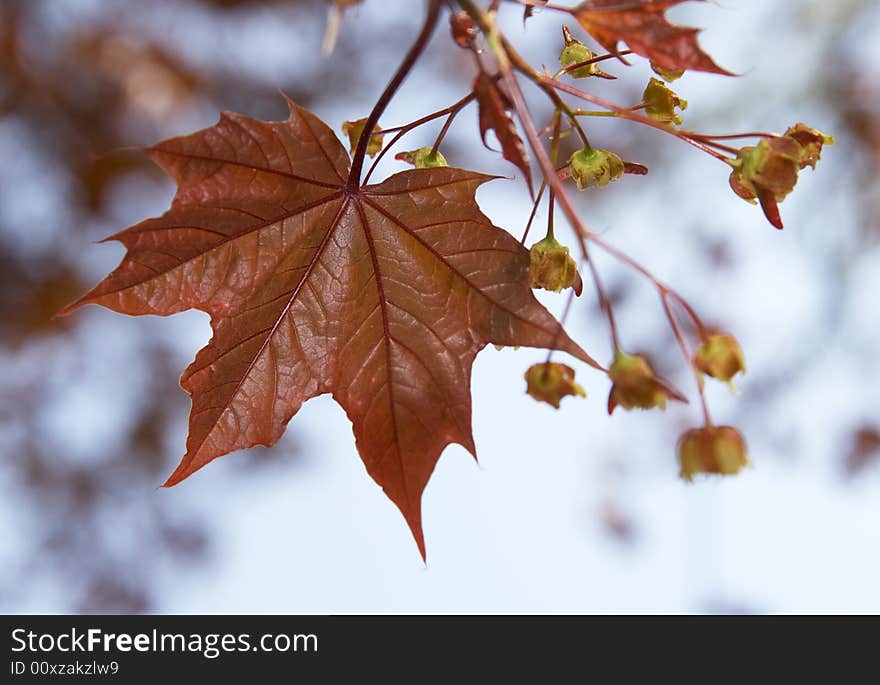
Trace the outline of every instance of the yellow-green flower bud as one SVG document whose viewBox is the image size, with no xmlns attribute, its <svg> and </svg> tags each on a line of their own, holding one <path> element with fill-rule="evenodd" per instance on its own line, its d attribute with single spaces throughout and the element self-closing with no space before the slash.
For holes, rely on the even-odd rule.
<svg viewBox="0 0 880 685">
<path fill-rule="evenodd" d="M 412 164 L 416 168 L 424 168 L 445 167 L 449 165 L 443 155 L 438 150 L 434 151 L 432 146 L 427 146 L 411 151 L 407 151 L 399 153 L 394 158 Z"/>
<path fill-rule="evenodd" d="M 678 445 L 678 456 L 681 478 L 690 482 L 696 474 L 714 474 L 733 475 L 749 464 L 745 442 L 742 436 L 735 428 L 728 426 L 696 428 L 681 435 Z"/>
<path fill-rule="evenodd" d="M 648 409 L 658 407 L 665 410 L 667 399 L 686 401 L 684 397 L 658 376 L 644 357 L 637 355 L 630 355 L 618 350 L 607 373 L 613 384 L 609 395 L 608 410 L 610 415 L 618 405 L 626 409 Z"/>
<path fill-rule="evenodd" d="M 728 334 L 717 333 L 708 336 L 697 350 L 694 361 L 697 368 L 702 372 L 714 378 L 730 383 L 737 374 L 745 371 L 744 356 L 740 346 L 734 337 Z"/>
<path fill-rule="evenodd" d="M 581 282 L 576 263 L 570 254 L 568 247 L 563 245 L 552 237 L 548 236 L 532 245 L 530 252 L 529 274 L 531 287 L 558 292 L 566 288 L 573 287 L 579 294 L 581 286 Z"/>
<path fill-rule="evenodd" d="M 648 106 L 644 109 L 648 116 L 657 121 L 678 125 L 682 124 L 682 117 L 675 109 L 684 110 L 688 108 L 688 102 L 682 99 L 659 79 L 651 78 L 643 94 L 643 103 Z"/>
<path fill-rule="evenodd" d="M 354 155 L 360 138 L 366 124 L 368 118 L 365 118 L 353 121 L 347 121 L 343 122 L 342 129 L 343 133 L 349 138 L 350 144 L 350 154 Z M 382 130 L 377 124 L 373 130 L 373 134 L 370 139 L 366 149 L 366 154 L 372 157 L 381 151 L 383 143 L 383 135 L 378 135 Z"/>
<path fill-rule="evenodd" d="M 585 45 L 577 39 L 572 37 L 567 27 L 563 27 L 563 33 L 565 44 L 559 56 L 560 65 L 565 69 L 577 64 L 589 61 L 595 58 L 596 55 Z M 599 71 L 598 63 L 591 64 L 582 66 L 567 72 L 570 75 L 575 78 L 585 78 L 596 75 Z"/>
<path fill-rule="evenodd" d="M 619 156 L 610 151 L 594 148 L 585 148 L 575 152 L 569 159 L 571 172 L 579 190 L 591 187 L 603 187 L 618 179 L 624 174 L 625 168 L 624 163 Z"/>
<path fill-rule="evenodd" d="M 587 397 L 584 389 L 575 382 L 575 371 L 567 365 L 550 362 L 532 365 L 526 372 L 524 376 L 527 383 L 527 394 L 536 400 L 545 402 L 558 409 L 562 398 L 569 396 Z"/>
</svg>

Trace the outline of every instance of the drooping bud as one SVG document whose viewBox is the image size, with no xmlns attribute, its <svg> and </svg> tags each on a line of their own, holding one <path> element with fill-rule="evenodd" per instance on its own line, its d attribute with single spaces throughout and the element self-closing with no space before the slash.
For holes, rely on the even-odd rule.
<svg viewBox="0 0 880 685">
<path fill-rule="evenodd" d="M 815 168 L 825 145 L 834 145 L 834 138 L 801 123 L 789 128 L 785 135 L 762 139 L 757 146 L 745 147 L 739 150 L 737 158 L 732 164 L 734 168 L 730 178 L 730 184 L 736 194 L 750 202 L 759 201 L 769 221 L 779 229 L 783 228 L 777 205 L 795 188 L 799 172 L 808 166 Z"/>
<path fill-rule="evenodd" d="M 824 145 L 834 145 L 835 141 L 833 137 L 823 133 L 802 123 L 798 123 L 787 130 L 785 136 L 798 142 L 803 147 L 800 164 L 800 168 L 803 169 L 807 166 L 815 169 L 817 162 L 820 160 Z"/>
<path fill-rule="evenodd" d="M 680 477 L 690 482 L 696 474 L 714 474 L 733 475 L 749 464 L 745 442 L 741 434 L 735 428 L 728 426 L 719 426 L 693 429 L 683 434 L 678 442 L 678 457 L 680 468 Z"/>
<path fill-rule="evenodd" d="M 658 377 L 646 359 L 638 355 L 630 355 L 618 350 L 607 374 L 612 381 L 608 404 L 608 411 L 611 415 L 616 407 L 620 406 L 628 410 L 635 409 L 666 408 L 667 399 L 686 402 L 686 398 L 674 389 L 665 381 Z"/>
<path fill-rule="evenodd" d="M 477 30 L 471 18 L 467 13 L 463 12 L 455 12 L 450 15 L 450 28 L 453 39 L 458 46 L 464 48 L 470 48 L 478 34 Z"/>
<path fill-rule="evenodd" d="M 584 44 L 572 36 L 568 28 L 563 26 L 563 35 L 565 43 L 563 48 L 559 56 L 559 62 L 564 70 L 574 65 L 589 61 L 594 59 L 596 55 Z M 596 75 L 600 72 L 597 62 L 579 67 L 567 72 L 570 75 L 575 78 L 585 78 Z"/>
<path fill-rule="evenodd" d="M 571 255 L 568 247 L 563 245 L 550 235 L 532 245 L 530 252 L 529 274 L 531 287 L 558 292 L 566 288 L 572 287 L 579 296 L 582 289 L 582 282 L 577 270 L 577 264 Z"/>
<path fill-rule="evenodd" d="M 567 365 L 551 362 L 534 364 L 526 372 L 524 376 L 527 383 L 527 394 L 536 400 L 545 402 L 558 409 L 562 398 L 569 396 L 586 397 L 586 393 L 580 385 L 575 382 L 575 371 Z"/>
<path fill-rule="evenodd" d="M 684 74 L 686 70 L 671 70 L 665 69 L 651 62 L 651 67 L 653 71 L 667 82 L 671 83 L 681 78 Z"/>
<path fill-rule="evenodd" d="M 368 118 L 364 118 L 353 121 L 347 121 L 343 122 L 342 131 L 349 138 L 350 144 L 350 154 L 354 155 L 360 138 L 366 124 Z M 376 125 L 373 130 L 373 134 L 368 142 L 366 150 L 366 154 L 372 157 L 382 150 L 383 138 L 380 127 Z"/>
<path fill-rule="evenodd" d="M 619 156 L 610 151 L 594 148 L 585 148 L 575 152 L 569 159 L 571 172 L 579 190 L 583 190 L 590 187 L 603 187 L 614 181 L 618 180 L 625 172 L 625 165 Z"/>
<path fill-rule="evenodd" d="M 688 102 L 680 97 L 660 80 L 652 77 L 643 94 L 642 102 L 646 105 L 645 112 L 648 116 L 657 121 L 678 125 L 682 124 L 682 117 L 675 109 L 684 110 L 688 108 Z"/>
<path fill-rule="evenodd" d="M 702 372 L 714 378 L 730 383 L 737 374 L 745 371 L 744 356 L 740 346 L 735 338 L 729 334 L 717 333 L 708 336 L 699 347 L 695 355 L 695 365 Z"/>
<path fill-rule="evenodd" d="M 778 203 L 783 201 L 796 185 L 803 155 L 803 149 L 797 141 L 788 137 L 775 137 L 768 139 L 762 139 L 757 146 L 750 146 L 740 149 L 730 177 L 730 184 L 735 193 L 744 199 L 754 204 L 756 200 L 760 201 L 768 220 L 779 229 L 783 227 L 778 212 Z"/>
<path fill-rule="evenodd" d="M 427 146 L 415 150 L 402 152 L 395 155 L 395 159 L 412 164 L 416 168 L 424 168 L 445 167 L 449 165 L 443 155 L 438 150 L 434 150 L 432 146 Z"/>
</svg>

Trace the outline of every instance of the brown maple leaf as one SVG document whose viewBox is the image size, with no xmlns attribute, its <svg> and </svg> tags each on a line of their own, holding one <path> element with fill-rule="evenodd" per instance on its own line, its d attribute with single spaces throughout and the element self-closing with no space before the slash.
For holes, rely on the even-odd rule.
<svg viewBox="0 0 880 685">
<path fill-rule="evenodd" d="M 503 157 L 522 171 L 529 189 L 532 194 L 532 183 L 528 154 L 509 112 L 514 107 L 506 93 L 501 90 L 496 79 L 481 71 L 474 82 L 473 89 L 477 99 L 479 111 L 479 127 L 484 146 L 489 147 L 486 143 L 486 134 L 490 129 L 494 130 L 502 151 Z"/>
<path fill-rule="evenodd" d="M 656 66 L 666 70 L 694 70 L 729 75 L 733 74 L 718 66 L 700 47 L 697 40 L 699 29 L 672 24 L 666 19 L 665 10 L 689 0 L 589 0 L 570 10 L 584 29 L 609 52 L 616 54 L 618 42 L 624 42 L 634 52 L 649 59 Z"/>
<path fill-rule="evenodd" d="M 225 112 L 215 126 L 153 146 L 147 152 L 179 185 L 169 211 L 111 236 L 128 248 L 121 265 L 64 313 L 91 302 L 129 315 L 167 315 L 193 307 L 210 313 L 213 336 L 182 376 L 181 385 L 193 398 L 186 455 L 164 485 L 174 485 L 222 454 L 256 445 L 273 445 L 306 399 L 330 392 L 352 421 L 357 447 L 369 473 L 400 508 L 424 556 L 420 498 L 443 448 L 456 442 L 475 454 L 471 425 L 470 372 L 475 356 L 488 343 L 560 349 L 596 365 L 534 297 L 528 285 L 529 253 L 508 233 L 492 225 L 475 204 L 475 190 L 492 177 L 455 168 L 415 169 L 399 173 L 378 184 L 359 187 L 348 182 L 350 157 L 332 131 L 316 116 L 290 102 L 291 117 L 285 122 L 264 122 Z"/>
</svg>

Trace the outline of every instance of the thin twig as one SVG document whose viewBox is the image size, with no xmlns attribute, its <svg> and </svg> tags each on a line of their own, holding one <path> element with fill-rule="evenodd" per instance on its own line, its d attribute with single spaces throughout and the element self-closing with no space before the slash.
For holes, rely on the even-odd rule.
<svg viewBox="0 0 880 685">
<path fill-rule="evenodd" d="M 427 14 L 422 29 L 390 81 L 375 104 L 366 121 L 355 151 L 349 176 L 345 188 L 350 192 L 355 192 L 361 185 L 361 174 L 368 145 L 372 137 L 372 133 L 382 114 L 404 81 L 423 52 L 435 29 L 444 0 L 429 0 Z"/>
</svg>

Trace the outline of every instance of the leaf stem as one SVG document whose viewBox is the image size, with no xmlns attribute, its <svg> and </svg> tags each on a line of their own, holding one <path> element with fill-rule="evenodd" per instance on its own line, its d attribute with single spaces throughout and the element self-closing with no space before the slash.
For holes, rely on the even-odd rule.
<svg viewBox="0 0 880 685">
<path fill-rule="evenodd" d="M 706 427 L 712 427 L 712 422 L 705 395 L 703 379 L 699 370 L 696 366 L 690 349 L 685 339 L 680 323 L 672 310 L 668 301 L 669 297 L 668 293 L 661 293 L 661 302 L 668 320 L 684 357 L 694 376 L 697 387 L 704 419 Z"/>
<path fill-rule="evenodd" d="M 556 80 L 549 76 L 536 73 L 536 76 L 529 76 L 537 79 L 536 83 L 544 89 L 548 86 L 597 105 L 618 114 L 622 118 L 651 127 L 674 136 L 683 141 L 727 164 L 731 164 L 731 160 L 702 142 L 699 135 L 693 135 L 688 132 L 679 130 L 666 124 L 656 121 L 629 108 L 622 107 L 570 85 Z"/>
<path fill-rule="evenodd" d="M 476 99 L 476 95 L 472 92 L 449 107 L 442 109 L 420 118 L 408 124 L 383 130 L 383 133 L 396 132 L 396 134 L 386 146 L 381 151 L 372 164 L 367 173 L 363 183 L 366 184 L 371 176 L 377 165 L 389 150 L 408 132 L 422 125 L 444 116 L 449 115 L 455 116 L 468 104 Z"/>
<path fill-rule="evenodd" d="M 428 0 L 428 11 L 422 29 L 392 78 L 380 96 L 367 119 L 354 154 L 350 173 L 345 187 L 350 192 L 355 192 L 360 186 L 360 180 L 367 148 L 374 129 L 380 117 L 410 72 L 426 46 L 435 29 L 444 0 Z"/>
</svg>

